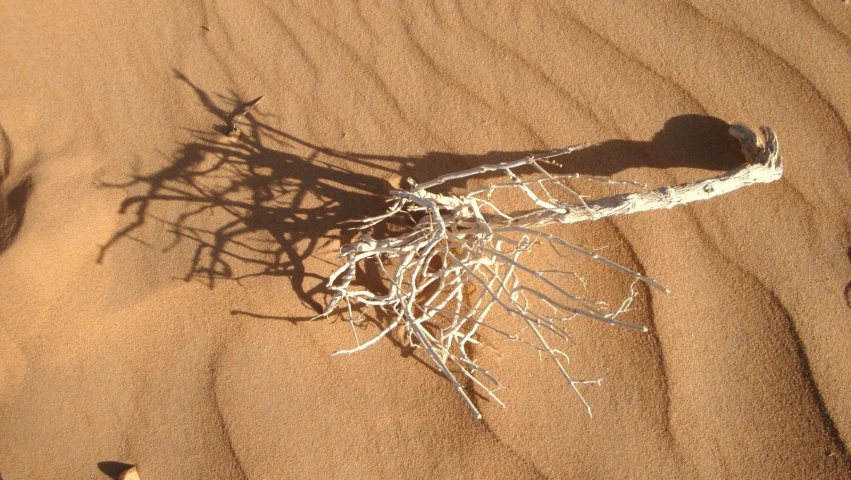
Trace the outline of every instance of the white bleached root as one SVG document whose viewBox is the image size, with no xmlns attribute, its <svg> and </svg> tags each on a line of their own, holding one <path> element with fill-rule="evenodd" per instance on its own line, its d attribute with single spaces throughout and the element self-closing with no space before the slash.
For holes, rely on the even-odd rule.
<svg viewBox="0 0 851 480">
<path fill-rule="evenodd" d="M 611 308 L 569 290 L 564 283 L 569 279 L 581 289 L 585 282 L 579 273 L 565 270 L 535 270 L 525 265 L 522 258 L 535 244 L 549 244 L 562 255 L 573 254 L 591 259 L 660 291 L 669 291 L 652 279 L 609 260 L 596 253 L 545 232 L 542 227 L 555 223 L 567 224 L 672 207 L 718 196 L 752 184 L 772 182 L 782 177 L 782 165 L 776 137 L 770 127 L 761 127 L 764 142 L 745 126 L 733 125 L 729 132 L 740 141 L 747 163 L 722 175 L 702 181 L 650 190 L 640 184 L 576 174 L 554 174 L 541 166 L 585 146 L 579 145 L 510 162 L 488 165 L 445 175 L 421 184 L 412 184 L 409 190 L 390 191 L 391 205 L 385 214 L 356 221 L 358 229 L 368 229 L 395 217 L 420 218 L 410 228 L 395 236 L 377 240 L 366 233 L 340 250 L 345 263 L 330 275 L 327 284 L 333 295 L 320 318 L 332 314 L 343 301 L 357 346 L 334 354 L 349 354 L 368 348 L 400 326 L 410 345 L 424 349 L 427 356 L 452 385 L 478 419 L 482 416 L 461 381 L 480 390 L 504 407 L 496 393 L 501 383 L 472 357 L 472 346 L 479 344 L 478 330 L 484 328 L 505 339 L 519 341 L 551 359 L 591 415 L 591 410 L 578 387 L 585 384 L 600 384 L 600 380 L 576 380 L 566 370 L 567 355 L 553 346 L 550 342 L 569 339 L 562 326 L 568 319 L 585 317 L 607 324 L 646 332 L 647 328 L 622 321 L 619 317 L 628 310 L 636 292 L 634 287 L 617 308 Z M 443 195 L 430 191 L 443 183 L 484 174 L 502 174 L 502 180 L 463 195 Z M 583 181 L 600 182 L 637 187 L 640 191 L 593 200 L 580 196 L 569 184 Z M 388 326 L 370 340 L 360 344 L 354 327 L 362 312 L 370 308 Z M 522 193 L 529 204 L 526 210 L 505 212 L 492 199 L 493 192 L 508 188 Z M 516 334 L 486 322 L 493 307 L 502 308 L 519 322 Z M 361 288 L 352 284 L 358 267 L 369 266 L 381 276 L 381 287 Z"/>
</svg>

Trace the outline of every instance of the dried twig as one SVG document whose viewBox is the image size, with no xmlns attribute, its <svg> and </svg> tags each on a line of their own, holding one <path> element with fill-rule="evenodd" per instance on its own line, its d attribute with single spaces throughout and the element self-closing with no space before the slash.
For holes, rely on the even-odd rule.
<svg viewBox="0 0 851 480">
<path fill-rule="evenodd" d="M 725 174 L 703 181 L 650 190 L 635 182 L 621 182 L 576 174 L 551 174 L 540 165 L 584 147 L 580 145 L 511 162 L 483 166 L 442 176 L 425 183 L 412 185 L 408 191 L 390 191 L 391 205 L 384 214 L 356 221 L 358 229 L 367 229 L 397 216 L 422 215 L 420 220 L 405 233 L 378 240 L 366 233 L 340 251 L 345 263 L 330 275 L 327 283 L 333 295 L 321 317 L 329 315 L 343 301 L 354 332 L 355 312 L 371 308 L 391 316 L 388 324 L 377 336 L 361 344 L 355 334 L 356 347 L 334 353 L 347 355 L 367 348 L 400 326 L 413 346 L 421 347 L 433 363 L 450 382 L 478 419 L 482 416 L 459 380 L 467 379 L 502 406 L 496 392 L 501 386 L 494 376 L 472 359 L 471 346 L 481 343 L 477 331 L 483 327 L 504 338 L 521 342 L 550 357 L 591 415 L 591 410 L 577 387 L 587 384 L 599 384 L 599 380 L 575 380 L 565 370 L 566 354 L 551 345 L 551 341 L 568 340 L 562 327 L 566 321 L 578 316 L 645 332 L 647 328 L 622 321 L 619 317 L 629 309 L 635 295 L 634 287 L 615 310 L 564 287 L 565 275 L 585 282 L 578 273 L 559 269 L 533 270 L 520 259 L 536 244 L 551 244 L 554 248 L 591 259 L 665 293 L 669 291 L 645 275 L 622 266 L 580 246 L 544 232 L 541 228 L 552 223 L 566 224 L 677 206 L 722 195 L 752 184 L 773 182 L 783 175 L 776 136 L 769 127 L 761 127 L 764 143 L 748 128 L 734 124 L 729 132 L 740 141 L 747 163 Z M 503 174 L 506 180 L 460 196 L 439 194 L 430 191 L 441 184 L 491 172 Z M 576 181 L 602 182 L 642 187 L 641 191 L 589 201 L 568 185 Z M 387 291 L 357 288 L 353 283 L 358 266 L 372 261 L 380 273 Z M 529 210 L 504 212 L 491 196 L 500 189 L 520 190 L 529 202 Z M 489 312 L 497 305 L 519 320 L 520 333 L 510 333 L 486 321 Z M 522 169 L 532 170 L 531 176 L 517 174 Z"/>
<path fill-rule="evenodd" d="M 228 136 L 237 136 L 240 134 L 240 130 L 238 126 L 238 122 L 258 104 L 266 96 L 261 94 L 261 96 L 238 107 L 232 114 L 228 126 Z"/>
</svg>

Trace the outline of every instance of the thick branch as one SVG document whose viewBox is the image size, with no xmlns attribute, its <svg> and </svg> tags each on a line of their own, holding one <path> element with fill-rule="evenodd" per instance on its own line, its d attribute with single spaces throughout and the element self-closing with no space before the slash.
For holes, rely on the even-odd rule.
<svg viewBox="0 0 851 480">
<path fill-rule="evenodd" d="M 710 179 L 642 192 L 615 196 L 588 202 L 584 205 L 569 206 L 566 213 L 548 215 L 549 211 L 540 211 L 539 218 L 525 217 L 529 222 L 541 225 L 554 221 L 565 224 L 661 209 L 667 209 L 701 200 L 706 200 L 729 193 L 747 186 L 762 183 L 769 183 L 782 178 L 783 168 L 776 137 L 770 127 L 761 127 L 767 141 L 764 146 L 756 143 L 756 137 L 744 132 L 751 132 L 738 124 L 730 128 L 731 133 L 742 141 L 742 150 L 749 162 L 734 170 Z"/>
</svg>

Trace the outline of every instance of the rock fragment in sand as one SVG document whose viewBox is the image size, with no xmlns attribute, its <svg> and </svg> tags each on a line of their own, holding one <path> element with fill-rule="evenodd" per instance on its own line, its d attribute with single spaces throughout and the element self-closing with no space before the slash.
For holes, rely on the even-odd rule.
<svg viewBox="0 0 851 480">
<path fill-rule="evenodd" d="M 119 480 L 141 480 L 137 470 L 135 466 L 130 468 L 125 471 L 119 476 Z"/>
</svg>

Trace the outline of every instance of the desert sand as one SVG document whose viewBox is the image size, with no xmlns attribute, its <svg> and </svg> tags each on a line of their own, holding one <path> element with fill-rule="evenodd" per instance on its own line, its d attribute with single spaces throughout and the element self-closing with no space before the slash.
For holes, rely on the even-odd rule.
<svg viewBox="0 0 851 480">
<path fill-rule="evenodd" d="M 794 1 L 339 2 L 169 1 L 122 2 L 0 1 L 0 468 L 3 479 L 116 478 L 123 466 L 137 465 L 140 478 L 851 478 L 851 106 L 851 7 L 840 0 Z M 338 222 L 382 212 L 385 194 L 409 176 L 421 181 L 452 171 L 587 141 L 595 145 L 562 160 L 567 171 L 640 181 L 656 187 L 716 176 L 743 161 L 726 129 L 729 121 L 776 130 L 785 164 L 784 179 L 689 206 L 551 229 L 558 236 L 603 249 L 602 253 L 659 280 L 672 294 L 643 290 L 628 319 L 651 329 L 647 335 L 580 320 L 571 327 L 570 370 L 579 377 L 603 378 L 603 385 L 582 390 L 595 415 L 591 418 L 549 362 L 520 345 L 505 343 L 480 355 L 503 383 L 504 409 L 480 396 L 478 421 L 423 355 L 393 337 L 355 355 L 331 357 L 333 351 L 354 346 L 350 325 L 340 316 L 310 322 L 328 299 L 323 280 L 339 263 L 338 248 L 352 237 Z M 263 94 L 263 99 L 240 123 L 241 136 L 226 136 L 232 112 Z M 591 270 L 589 280 L 621 289 L 624 281 Z M 358 335 L 366 339 L 379 328 L 367 324 Z"/>
</svg>

